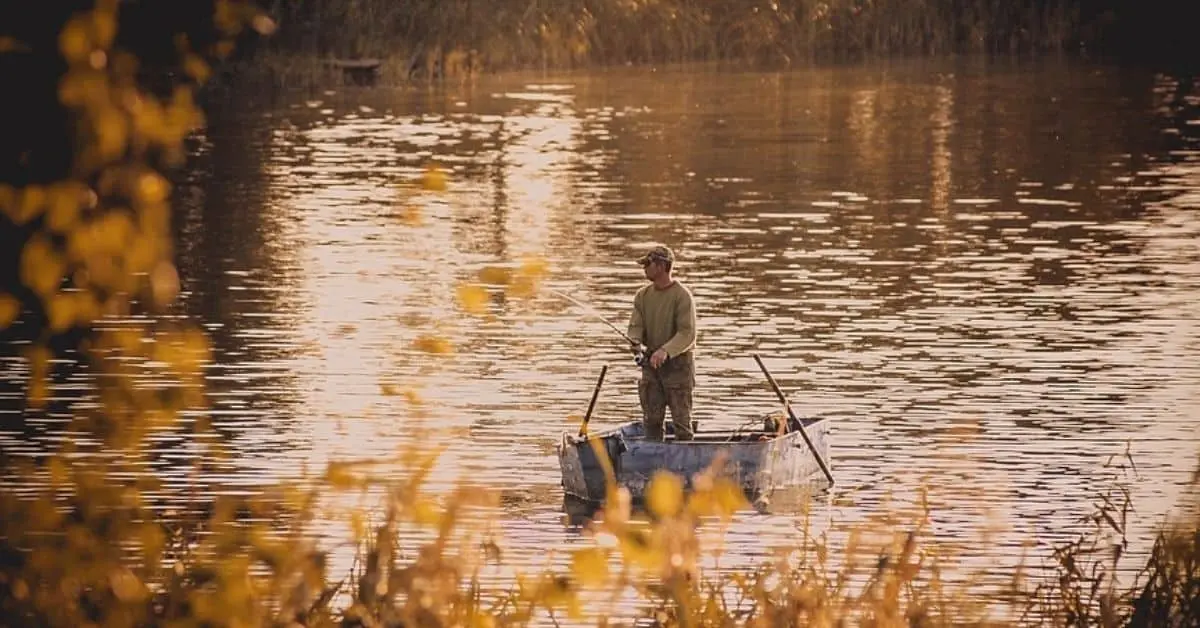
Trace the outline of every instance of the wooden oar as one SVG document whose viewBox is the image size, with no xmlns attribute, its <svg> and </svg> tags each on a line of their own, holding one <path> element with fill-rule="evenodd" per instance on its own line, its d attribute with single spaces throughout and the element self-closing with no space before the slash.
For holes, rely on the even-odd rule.
<svg viewBox="0 0 1200 628">
<path fill-rule="evenodd" d="M 794 413 L 786 396 L 768 370 L 758 354 L 752 354 L 755 360 L 758 364 L 786 410 L 790 418 L 796 423 L 803 438 L 809 447 L 825 475 L 828 479 L 831 485 L 835 483 L 834 479 L 829 469 L 821 455 L 814 446 L 801 421 Z"/>
<path fill-rule="evenodd" d="M 602 368 L 587 410 L 582 422 L 578 435 L 580 437 L 584 437 L 587 433 L 587 426 L 597 401 L 607 370 L 607 363 Z"/>
</svg>

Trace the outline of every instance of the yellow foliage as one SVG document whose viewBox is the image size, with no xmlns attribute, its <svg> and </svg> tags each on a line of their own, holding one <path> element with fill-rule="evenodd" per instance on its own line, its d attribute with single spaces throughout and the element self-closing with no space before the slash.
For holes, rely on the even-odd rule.
<svg viewBox="0 0 1200 628">
<path fill-rule="evenodd" d="M 93 128 L 95 135 L 95 142 L 93 146 L 94 157 L 99 164 L 118 159 L 126 149 L 128 137 L 128 122 L 125 116 L 115 107 L 103 107 L 93 114 Z"/>
<path fill-rule="evenodd" d="M 211 69 L 200 57 L 194 54 L 190 54 L 184 57 L 184 72 L 190 77 L 202 84 L 206 82 L 211 74 Z"/>
<path fill-rule="evenodd" d="M 520 275 L 529 277 L 536 280 L 543 278 L 549 273 L 549 264 L 544 258 L 531 256 L 523 258 L 518 271 Z"/>
<path fill-rule="evenodd" d="M 423 334 L 414 340 L 413 345 L 417 350 L 427 353 L 436 354 L 448 354 L 453 352 L 453 348 L 449 340 L 442 337 L 429 334 Z"/>
<path fill-rule="evenodd" d="M 163 307 L 173 302 L 178 295 L 180 288 L 178 275 L 173 264 L 165 261 L 159 261 L 149 276 L 152 300 L 158 307 Z"/>
<path fill-rule="evenodd" d="M 82 207 L 86 197 L 86 188 L 80 184 L 68 182 L 51 187 L 47 194 L 46 215 L 46 227 L 52 231 L 59 233 L 66 233 L 78 221 Z"/>
<path fill-rule="evenodd" d="M 367 536 L 367 529 L 365 517 L 361 511 L 355 509 L 350 516 L 350 525 L 355 543 L 361 543 Z"/>
<path fill-rule="evenodd" d="M 271 35 L 276 31 L 277 25 L 271 18 L 261 13 L 259 13 L 251 19 L 251 27 L 261 35 Z"/>
<path fill-rule="evenodd" d="M 148 171 L 138 175 L 135 197 L 139 203 L 150 204 L 160 203 L 168 198 L 170 191 L 170 186 L 166 179 L 161 175 L 155 172 Z"/>
<path fill-rule="evenodd" d="M 49 328 L 55 332 L 64 332 L 76 319 L 76 310 L 75 299 L 72 294 L 60 292 L 50 297 L 47 302 L 46 307 Z"/>
<path fill-rule="evenodd" d="M 4 293 L 0 293 L 0 330 L 6 329 L 16 320 L 20 313 L 20 303 L 14 296 Z"/>
<path fill-rule="evenodd" d="M 49 239 L 43 236 L 35 236 L 26 244 L 21 257 L 20 279 L 24 285 L 43 298 L 47 298 L 57 291 L 66 270 L 66 265 Z"/>
<path fill-rule="evenodd" d="M 328 465 L 324 480 L 329 486 L 338 489 L 349 489 L 364 487 L 363 479 L 353 474 L 350 469 L 349 465 L 334 462 Z"/>
<path fill-rule="evenodd" d="M 61 80 L 59 84 L 59 99 L 62 104 L 75 107 L 96 106 L 102 106 L 109 100 L 109 87 L 104 74 L 98 71 L 87 69 L 69 71 Z"/>
<path fill-rule="evenodd" d="M 93 44 L 90 38 L 90 30 L 87 18 L 83 15 L 74 15 L 60 31 L 58 40 L 60 53 L 68 63 L 77 63 L 87 60 L 93 49 Z"/>
<path fill-rule="evenodd" d="M 663 470 L 658 470 L 653 475 L 646 489 L 646 503 L 649 510 L 659 517 L 673 517 L 679 513 L 683 505 L 683 482 L 676 474 Z"/>
<path fill-rule="evenodd" d="M 101 2 L 101 4 L 114 5 L 109 7 L 101 7 L 91 12 L 90 33 L 91 41 L 95 47 L 106 50 L 112 46 L 117 30 L 117 26 L 115 12 L 115 2 Z"/>
<path fill-rule="evenodd" d="M 445 191 L 447 187 L 447 177 L 445 172 L 436 164 L 431 164 L 425 168 L 422 178 L 422 187 L 427 190 L 434 191 Z"/>
<path fill-rule="evenodd" d="M 511 273 L 508 269 L 497 266 L 486 266 L 478 272 L 478 280 L 485 285 L 503 286 L 508 284 L 511 279 Z"/>
<path fill-rule="evenodd" d="M 0 189 L 0 207 L 17 226 L 24 225 L 35 218 L 44 210 L 46 197 L 44 189 L 40 186 L 32 185 L 16 190 L 6 186 Z"/>
<path fill-rule="evenodd" d="M 601 548 L 585 548 L 572 552 L 570 570 L 573 578 L 585 586 L 596 586 L 604 584 L 609 578 L 610 572 L 607 554 Z"/>
<path fill-rule="evenodd" d="M 489 299 L 486 289 L 478 285 L 470 284 L 460 284 L 456 290 L 456 294 L 458 303 L 463 309 L 472 314 L 481 314 L 486 313 Z"/>
</svg>

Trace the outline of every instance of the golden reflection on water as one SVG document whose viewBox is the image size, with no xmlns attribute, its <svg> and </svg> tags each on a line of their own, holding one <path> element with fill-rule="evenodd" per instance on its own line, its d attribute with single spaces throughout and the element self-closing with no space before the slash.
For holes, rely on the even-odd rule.
<svg viewBox="0 0 1200 628">
<path fill-rule="evenodd" d="M 504 497 L 495 518 L 514 569 L 563 558 L 545 551 L 578 543 L 578 532 L 564 524 L 553 443 L 583 410 L 602 362 L 612 365 L 593 423 L 608 425 L 636 415 L 635 370 L 612 332 L 545 292 L 520 297 L 489 286 L 488 315 L 471 316 L 455 304 L 455 286 L 536 255 L 548 260 L 547 287 L 570 292 L 621 326 L 641 273 L 630 258 L 637 243 L 665 240 L 681 254 L 679 273 L 697 295 L 702 323 L 696 409 L 704 429 L 731 429 L 776 408 L 749 355 L 758 351 L 802 412 L 832 417 L 837 491 L 819 495 L 811 517 L 837 541 L 854 525 L 883 516 L 890 499 L 910 510 L 927 488 L 933 536 L 973 565 L 1017 560 L 1031 536 L 1043 558 L 1051 543 L 1070 539 L 1115 471 L 1104 463 L 1130 446 L 1137 464 L 1135 542 L 1144 543 L 1195 467 L 1200 313 L 1192 297 L 1200 285 L 1194 125 L 1181 117 L 1147 121 L 1149 110 L 1183 116 L 1150 81 L 1110 81 L 1101 69 L 1062 80 L 1068 69 L 897 68 L 815 70 L 776 75 L 618 72 L 497 82 L 451 100 L 384 89 L 282 98 L 271 110 L 216 121 L 196 165 L 195 188 L 181 192 L 181 264 L 188 308 L 212 327 L 219 361 L 213 368 L 216 413 L 240 457 L 223 481 L 244 486 L 292 476 L 332 458 L 393 457 L 406 446 L 445 447 L 434 489 L 465 479 L 498 490 Z M 724 566 L 757 561 L 794 541 L 802 526 L 793 506 L 781 499 L 769 513 L 742 513 L 728 533 Z M 446 337 L 456 351 L 431 357 L 413 345 L 422 332 Z M 446 192 L 423 191 L 419 181 L 430 162 L 448 172 Z"/>
</svg>

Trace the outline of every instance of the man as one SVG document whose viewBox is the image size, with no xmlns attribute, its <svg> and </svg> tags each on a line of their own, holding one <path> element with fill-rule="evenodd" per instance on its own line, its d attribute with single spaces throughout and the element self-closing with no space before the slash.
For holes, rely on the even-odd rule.
<svg viewBox="0 0 1200 628">
<path fill-rule="evenodd" d="M 649 357 L 643 361 L 639 389 L 639 398 L 643 414 L 643 423 L 647 440 L 664 440 L 664 424 L 666 409 L 670 410 L 676 440 L 691 440 L 693 436 L 691 415 L 695 375 L 694 351 L 696 340 L 696 312 L 692 292 L 671 275 L 675 259 L 673 251 L 665 246 L 655 246 L 638 259 L 650 284 L 639 289 L 634 296 L 634 305 L 628 329 L 629 337 L 644 344 Z"/>
</svg>

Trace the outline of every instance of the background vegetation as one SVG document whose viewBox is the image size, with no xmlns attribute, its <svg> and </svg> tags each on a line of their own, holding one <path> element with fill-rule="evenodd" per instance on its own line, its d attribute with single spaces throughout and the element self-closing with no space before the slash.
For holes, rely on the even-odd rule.
<svg viewBox="0 0 1200 628">
<path fill-rule="evenodd" d="M 347 58 L 371 57 L 423 64 L 425 55 L 457 49 L 477 51 L 481 68 L 497 69 L 719 61 L 773 67 L 816 61 L 841 61 L 883 56 L 967 53 L 1009 54 L 1052 51 L 1144 57 L 1183 52 L 1188 33 L 1173 20 L 1196 11 L 1174 3 L 1150 1 L 1138 4 L 1124 0 L 1027 0 L 1016 2 L 989 0 L 682 0 L 420 0 L 398 3 L 381 0 L 350 0 L 334 3 L 305 0 L 274 0 L 267 10 L 287 27 L 270 45 L 272 51 Z"/>
<path fill-rule="evenodd" d="M 170 171 L 185 160 L 184 141 L 205 121 L 194 95 L 239 43 L 274 31 L 275 21 L 246 2 L 148 3 L 101 0 L 11 12 L 1 18 L 0 51 L 8 91 L 0 121 L 0 231 L 5 239 L 0 314 L 6 348 L 18 348 L 29 365 L 24 421 L 45 409 L 58 368 L 87 372 L 96 404 L 66 408 L 72 418 L 60 451 L 32 459 L 0 451 L 0 624 L 15 626 L 493 626 L 572 618 L 604 622 L 619 597 L 632 597 L 651 620 L 664 625 L 973 625 L 1044 622 L 1056 625 L 1190 625 L 1196 621 L 1199 520 L 1192 514 L 1164 531 L 1143 577 L 1131 588 L 1116 583 L 1127 505 L 1117 493 L 1100 497 L 1094 532 L 1060 548 L 1049 579 L 1015 575 L 1000 603 L 1008 621 L 967 588 L 942 580 L 946 562 L 927 541 L 924 512 L 900 513 L 868 529 L 844 556 L 832 556 L 820 536 L 802 536 L 793 551 L 766 561 L 759 570 L 715 576 L 703 565 L 715 551 L 700 535 L 746 505 L 736 490 L 717 476 L 702 478 L 686 499 L 672 475 L 656 477 L 644 516 L 634 514 L 626 494 L 614 490 L 587 538 L 560 570 L 519 576 L 510 591 L 485 591 L 478 576 L 484 564 L 503 562 L 503 549 L 461 515 L 493 504 L 487 494 L 467 488 L 439 502 L 420 490 L 432 456 L 415 450 L 401 454 L 411 471 L 401 483 L 373 478 L 371 463 L 334 464 L 307 489 L 283 487 L 247 499 L 195 497 L 192 512 L 163 513 L 154 500 L 158 480 L 144 470 L 150 439 L 161 430 L 186 429 L 218 459 L 222 443 L 207 427 L 203 366 L 208 360 L 208 338 L 200 327 L 170 316 L 178 287 L 169 228 Z M 494 7 L 495 24 L 522 26 L 516 38 L 492 44 L 482 18 L 459 23 L 453 16 L 476 15 L 465 3 L 405 6 L 405 13 L 372 14 L 358 26 L 407 24 L 408 32 L 462 37 L 505 63 L 549 58 L 550 50 L 584 59 L 759 58 L 820 50 L 932 49 L 935 36 L 910 40 L 887 19 L 856 29 L 826 31 L 829 48 L 795 46 L 814 39 L 756 39 L 753 30 L 813 28 L 778 6 L 715 3 L 701 11 L 669 3 L 527 5 Z M 318 515 L 343 518 L 362 557 L 352 573 L 329 573 L 325 551 L 314 543 L 310 524 Z M 285 17 L 300 25 L 281 46 L 337 47 L 329 26 L 302 28 L 340 5 L 366 11 L 393 5 L 297 3 Z M 999 46 L 1022 40 L 1018 20 L 979 39 L 959 31 L 966 22 L 955 17 L 938 46 Z M 327 494 L 375 489 L 382 500 L 373 512 L 325 512 Z M 429 540 L 417 547 L 401 547 L 396 539 L 403 526 L 426 526 Z M 537 285 L 535 263 L 511 279 L 514 289 Z M 443 175 L 433 169 L 418 183 L 433 192 L 444 187 Z M 16 479 L 40 478 L 36 492 L 15 491 Z M 469 285 L 459 290 L 462 307 L 470 309 L 477 294 Z M 430 340 L 427 351 L 444 351 L 444 343 Z M 580 14 L 596 22 L 580 28 Z"/>
</svg>

